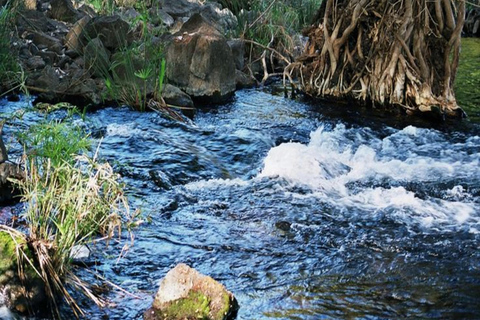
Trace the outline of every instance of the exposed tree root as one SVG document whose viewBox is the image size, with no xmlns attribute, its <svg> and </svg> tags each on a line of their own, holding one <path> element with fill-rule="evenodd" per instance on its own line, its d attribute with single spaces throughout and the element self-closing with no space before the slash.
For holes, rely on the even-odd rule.
<svg viewBox="0 0 480 320">
<path fill-rule="evenodd" d="M 316 24 L 304 32 L 310 38 L 304 54 L 295 64 L 289 66 L 284 70 L 289 78 L 294 71 L 299 71 L 302 90 L 313 97 L 353 98 L 364 103 L 370 102 L 377 106 L 399 106 L 409 113 L 432 112 L 445 116 L 459 117 L 464 113 L 457 104 L 453 90 L 454 79 L 458 64 L 460 47 L 460 37 L 465 15 L 465 0 L 325 0 L 318 13 Z"/>
</svg>

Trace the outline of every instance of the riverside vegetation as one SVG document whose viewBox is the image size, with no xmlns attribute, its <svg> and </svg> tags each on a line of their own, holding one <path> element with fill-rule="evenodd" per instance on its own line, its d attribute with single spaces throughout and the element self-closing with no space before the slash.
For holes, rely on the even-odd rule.
<svg viewBox="0 0 480 320">
<path fill-rule="evenodd" d="M 76 276 L 74 271 L 72 249 L 84 245 L 99 237 L 109 239 L 121 231 L 126 222 L 130 221 L 128 202 L 124 194 L 122 185 L 108 163 L 100 161 L 95 150 L 92 151 L 87 135 L 69 121 L 45 120 L 18 134 L 18 139 L 24 147 L 25 151 L 23 166 L 25 175 L 23 179 L 15 181 L 22 195 L 21 201 L 25 203 L 25 209 L 22 215 L 25 223 L 26 230 L 0 226 L 1 230 L 7 231 L 15 239 L 22 239 L 22 243 L 27 243 L 28 255 L 23 245 L 17 248 L 17 253 L 23 258 L 24 264 L 32 268 L 45 285 L 45 291 L 51 306 L 51 310 L 59 317 L 59 306 L 62 300 L 68 304 L 77 316 L 82 315 L 82 311 L 71 295 L 68 287 L 81 292 L 101 306 L 105 303 L 92 289 L 91 285 Z"/>
</svg>

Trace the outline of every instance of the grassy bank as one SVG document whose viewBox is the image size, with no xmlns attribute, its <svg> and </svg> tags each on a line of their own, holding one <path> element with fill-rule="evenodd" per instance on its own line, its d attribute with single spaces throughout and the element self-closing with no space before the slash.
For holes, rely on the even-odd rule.
<svg viewBox="0 0 480 320">
<path fill-rule="evenodd" d="M 462 45 L 459 66 L 455 83 L 455 94 L 459 104 L 467 114 L 471 121 L 480 123 L 480 38 L 462 38 Z"/>
</svg>

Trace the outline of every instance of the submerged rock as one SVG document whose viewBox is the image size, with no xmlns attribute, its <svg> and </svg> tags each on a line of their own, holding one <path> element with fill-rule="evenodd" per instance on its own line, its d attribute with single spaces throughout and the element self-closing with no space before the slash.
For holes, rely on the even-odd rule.
<svg viewBox="0 0 480 320">
<path fill-rule="evenodd" d="M 238 304 L 232 293 L 226 290 L 224 286 L 210 277 L 202 274 L 185 264 L 178 264 L 176 267 L 169 271 L 160 284 L 160 288 L 155 297 L 152 307 L 145 312 L 144 317 L 145 320 L 158 320 L 162 319 L 175 320 L 194 320 L 198 319 L 223 320 L 234 319 L 238 308 Z"/>
</svg>

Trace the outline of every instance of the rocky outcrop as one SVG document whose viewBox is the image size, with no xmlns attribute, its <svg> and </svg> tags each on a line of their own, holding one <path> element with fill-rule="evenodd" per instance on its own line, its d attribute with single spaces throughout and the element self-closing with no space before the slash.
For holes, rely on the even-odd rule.
<svg viewBox="0 0 480 320">
<path fill-rule="evenodd" d="M 195 14 L 184 24 L 179 32 L 174 35 L 174 39 L 167 49 L 166 59 L 167 63 L 167 77 L 169 82 L 177 86 L 195 99 L 215 103 L 221 103 L 227 101 L 232 95 L 235 90 L 235 65 L 230 47 L 228 45 L 226 39 L 222 36 L 218 30 L 211 25 L 199 14 Z"/>
<path fill-rule="evenodd" d="M 126 81 L 134 84 L 138 82 L 134 72 L 141 70 L 147 70 L 149 66 L 144 64 L 152 56 L 145 54 L 143 32 L 148 29 L 149 37 L 149 46 L 161 50 L 170 44 L 166 71 L 171 84 L 178 87 L 183 91 L 173 90 L 165 91 L 164 98 L 169 104 L 190 107 L 193 103 L 189 95 L 198 102 L 221 103 L 231 97 L 235 89 L 236 77 L 235 66 L 239 69 L 243 68 L 243 42 L 239 40 L 232 41 L 229 48 L 223 33 L 234 28 L 237 24 L 236 17 L 227 9 L 222 9 L 218 3 L 195 0 L 159 0 L 148 9 L 149 18 L 145 30 L 143 24 L 139 22 L 140 13 L 130 6 L 135 5 L 135 1 L 116 1 L 117 5 L 125 6 L 117 15 L 99 16 L 91 8 L 84 4 L 80 8 L 78 3 L 71 0 L 43 0 L 30 2 L 29 7 L 34 10 L 27 10 L 18 16 L 16 28 L 19 38 L 13 41 L 25 73 L 26 85 L 30 92 L 37 95 L 37 101 L 56 103 L 62 101 L 72 102 L 78 105 L 97 105 L 115 100 L 112 91 L 106 89 L 107 80 L 116 79 L 124 79 L 121 72 L 122 62 L 118 57 L 125 57 L 125 47 L 143 54 L 133 55 L 132 61 L 127 61 L 128 65 L 133 67 Z M 156 88 L 149 79 L 145 96 L 154 96 Z M 0 84 L 4 91 L 8 89 L 8 84 Z M 240 86 L 249 85 L 249 81 L 244 81 Z M 143 59 L 143 63 L 135 63 L 138 59 Z M 181 31 L 175 34 L 175 29 Z"/>
<path fill-rule="evenodd" d="M 169 271 L 161 282 L 160 288 L 155 297 L 152 307 L 144 313 L 144 320 L 158 320 L 162 319 L 177 320 L 182 320 L 186 319 L 191 320 L 198 319 L 223 320 L 234 319 L 238 308 L 238 304 L 232 293 L 226 290 L 224 286 L 208 276 L 203 275 L 194 269 L 184 264 L 178 264 L 176 267 Z"/>
</svg>

